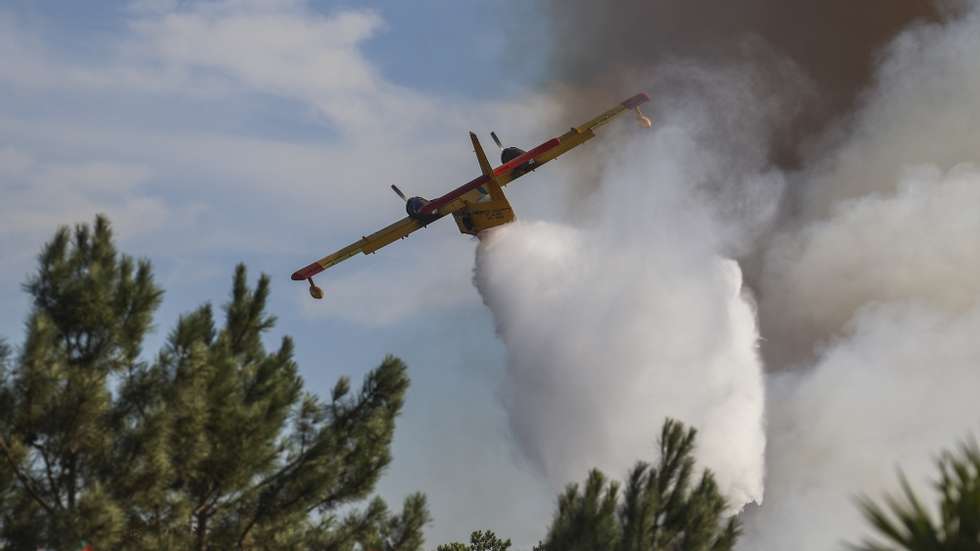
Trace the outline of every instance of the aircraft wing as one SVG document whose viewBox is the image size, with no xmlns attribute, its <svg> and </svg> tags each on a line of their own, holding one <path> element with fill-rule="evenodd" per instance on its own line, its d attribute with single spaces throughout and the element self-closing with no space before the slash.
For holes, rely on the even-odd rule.
<svg viewBox="0 0 980 551">
<path fill-rule="evenodd" d="M 618 116 L 630 110 L 636 110 L 636 115 L 644 126 L 648 127 L 653 123 L 639 111 L 639 106 L 649 101 L 649 96 L 645 93 L 639 93 L 621 102 L 603 113 L 580 125 L 572 128 L 564 134 L 552 140 L 559 142 L 551 147 L 544 148 L 533 156 L 535 167 L 539 167 L 596 136 L 593 130 L 609 122 Z M 508 168 L 509 163 L 498 168 L 498 170 Z M 506 178 L 506 183 L 520 175 Z M 524 162 L 528 159 L 515 159 L 515 161 Z"/>
<path fill-rule="evenodd" d="M 406 217 L 335 252 L 296 271 L 291 276 L 293 280 L 303 280 L 308 279 L 330 267 L 339 263 L 359 253 L 370 254 L 385 246 L 405 237 L 424 226 L 421 222 L 410 217 Z"/>
<path fill-rule="evenodd" d="M 644 103 L 648 102 L 650 98 L 646 93 L 641 93 L 635 95 L 587 122 L 574 129 L 580 132 L 590 131 L 600 126 L 605 124 L 620 114 L 628 110 L 637 108 Z"/>
<path fill-rule="evenodd" d="M 475 190 L 486 185 L 491 178 L 500 186 L 504 186 L 527 173 L 524 167 L 535 169 L 594 137 L 594 130 L 610 121 L 619 115 L 632 109 L 636 109 L 637 115 L 647 127 L 651 121 L 640 113 L 639 106 L 649 101 L 649 96 L 643 92 L 620 102 L 610 109 L 583 124 L 573 128 L 561 136 L 553 138 L 537 146 L 504 164 L 500 165 L 489 174 L 481 159 L 481 168 L 484 174 L 442 196 L 429 201 L 420 211 L 424 214 L 439 214 L 444 215 L 466 206 L 465 198 Z M 476 138 L 471 134 L 476 149 L 478 145 Z"/>
</svg>

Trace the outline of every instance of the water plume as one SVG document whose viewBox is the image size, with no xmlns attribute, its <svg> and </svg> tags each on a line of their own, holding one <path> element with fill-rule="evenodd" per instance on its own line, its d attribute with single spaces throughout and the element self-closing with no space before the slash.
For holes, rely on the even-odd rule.
<svg viewBox="0 0 980 551">
<path fill-rule="evenodd" d="M 762 370 L 756 347 L 758 337 L 752 300 L 744 292 L 739 264 L 718 254 L 719 245 L 725 241 L 712 221 L 713 210 L 699 203 L 686 182 L 692 166 L 682 161 L 694 145 L 686 128 L 660 128 L 653 136 L 636 140 L 622 154 L 637 161 L 611 164 L 600 193 L 581 206 L 592 211 L 587 227 L 541 222 L 519 222 L 493 230 L 483 237 L 477 255 L 474 280 L 493 316 L 508 359 L 502 394 L 513 431 L 522 450 L 557 490 L 595 466 L 621 477 L 637 459 L 652 457 L 659 428 L 668 415 L 700 429 L 698 460 L 715 471 L 720 484 L 737 509 L 749 502 L 761 502 L 764 446 Z"/>
</svg>

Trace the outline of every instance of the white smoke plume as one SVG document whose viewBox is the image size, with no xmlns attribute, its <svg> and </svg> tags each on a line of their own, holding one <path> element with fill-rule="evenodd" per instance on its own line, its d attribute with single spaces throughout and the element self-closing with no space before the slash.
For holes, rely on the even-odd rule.
<svg viewBox="0 0 980 551">
<path fill-rule="evenodd" d="M 529 222 L 499 229 L 479 247 L 475 280 L 496 321 L 509 358 L 503 395 L 519 444 L 556 486 L 580 479 L 591 465 L 620 476 L 635 459 L 650 458 L 653 435 L 665 415 L 680 418 L 701 430 L 699 460 L 718 474 L 724 489 L 737 505 L 761 500 L 765 478 L 765 504 L 746 509 L 742 550 L 835 549 L 868 533 L 853 498 L 896 489 L 899 466 L 918 490 L 927 492 L 936 454 L 980 427 L 980 167 L 980 4 L 950 22 L 918 25 L 901 34 L 880 57 L 873 87 L 862 95 L 860 108 L 810 151 L 801 169 L 785 176 L 793 188 L 791 209 L 775 219 L 771 211 L 780 201 L 781 177 L 758 162 L 732 157 L 754 140 L 764 151 L 767 132 L 739 123 L 719 135 L 701 127 L 718 112 L 687 97 L 657 98 L 672 107 L 651 137 L 634 140 L 601 175 L 597 193 L 582 202 L 589 223 L 572 226 Z M 726 101 L 726 113 L 750 112 L 772 98 L 735 87 Z M 753 284 L 759 298 L 759 329 L 737 265 L 730 257 L 752 258 Z M 760 332 L 767 345 L 765 429 L 761 369 L 755 346 Z"/>
<path fill-rule="evenodd" d="M 852 500 L 863 493 L 876 497 L 896 489 L 899 466 L 920 492 L 929 492 L 936 454 L 980 428 L 980 277 L 980 169 L 973 165 L 980 156 L 980 16 L 977 8 L 956 22 L 913 29 L 899 38 L 885 56 L 876 87 L 866 96 L 864 108 L 843 131 L 841 143 L 805 174 L 804 225 L 780 235 L 767 251 L 762 287 L 763 336 L 776 342 L 786 362 L 802 361 L 803 365 L 770 377 L 766 505 L 747 514 L 748 530 L 742 549 L 834 549 L 843 541 L 855 541 L 868 532 Z"/>
<path fill-rule="evenodd" d="M 581 205 L 590 213 L 586 227 L 540 222 L 510 224 L 486 235 L 478 250 L 475 281 L 493 315 L 509 356 L 503 395 L 513 430 L 524 452 L 557 488 L 582 478 L 591 466 L 621 478 L 636 460 L 654 458 L 655 439 L 666 416 L 673 417 L 699 429 L 699 460 L 714 471 L 735 506 L 762 501 L 764 437 L 762 368 L 758 355 L 754 306 L 745 295 L 738 263 L 718 255 L 728 238 L 713 220 L 714 210 L 700 203 L 688 181 L 703 178 L 707 166 L 694 163 L 698 148 L 687 128 L 665 125 L 650 137 L 634 141 L 605 175 L 599 193 Z"/>
</svg>

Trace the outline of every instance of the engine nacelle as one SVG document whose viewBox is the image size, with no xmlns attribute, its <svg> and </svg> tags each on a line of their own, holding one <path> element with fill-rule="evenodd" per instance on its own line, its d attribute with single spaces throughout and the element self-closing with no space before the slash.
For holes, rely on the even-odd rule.
<svg viewBox="0 0 980 551">
<path fill-rule="evenodd" d="M 406 202 L 406 211 L 409 216 L 425 225 L 426 225 L 440 218 L 442 216 L 437 213 L 424 213 L 420 211 L 430 202 L 426 198 L 416 196 L 409 198 Z"/>
<path fill-rule="evenodd" d="M 516 147 L 507 147 L 502 150 L 501 155 L 501 160 L 503 164 L 505 164 L 527 153 L 523 149 Z M 516 178 L 535 168 L 534 161 L 530 160 L 512 169 L 512 177 Z"/>
<path fill-rule="evenodd" d="M 406 202 L 406 211 L 409 216 L 413 218 L 419 218 L 423 216 L 420 211 L 424 206 L 428 204 L 428 200 L 418 196 L 409 198 Z"/>
<path fill-rule="evenodd" d="M 507 147 L 502 150 L 501 155 L 501 161 L 503 165 L 514 159 L 525 153 L 525 151 L 517 147 Z"/>
</svg>

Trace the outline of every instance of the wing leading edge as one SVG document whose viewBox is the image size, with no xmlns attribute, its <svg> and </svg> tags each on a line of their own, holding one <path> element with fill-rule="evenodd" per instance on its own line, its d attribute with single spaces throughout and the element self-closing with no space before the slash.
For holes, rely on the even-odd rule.
<svg viewBox="0 0 980 551">
<path fill-rule="evenodd" d="M 424 227 L 422 223 L 410 217 L 406 217 L 337 251 L 298 270 L 291 275 L 292 279 L 299 281 L 308 279 L 332 266 L 337 264 L 359 253 L 370 254 L 391 243 L 408 236 L 413 232 Z"/>
</svg>

